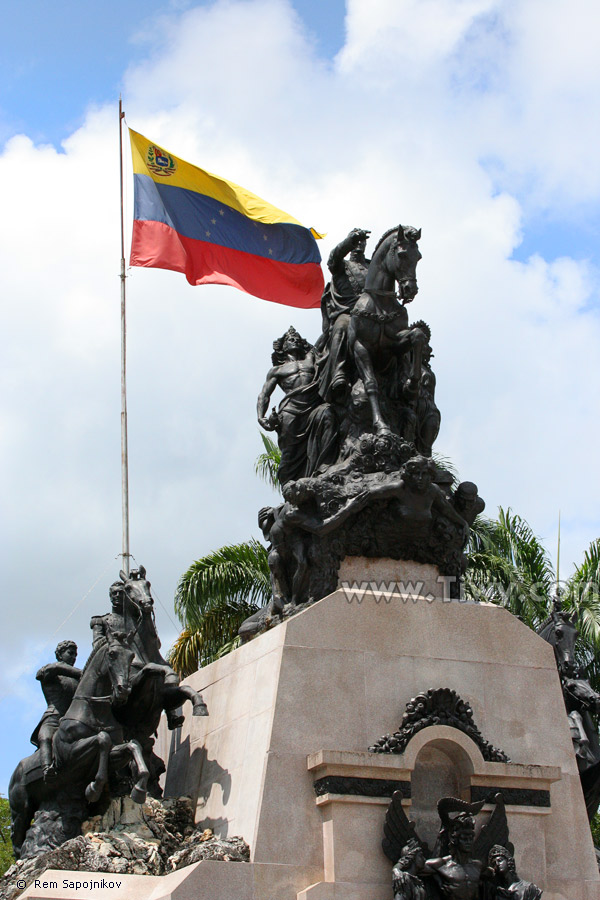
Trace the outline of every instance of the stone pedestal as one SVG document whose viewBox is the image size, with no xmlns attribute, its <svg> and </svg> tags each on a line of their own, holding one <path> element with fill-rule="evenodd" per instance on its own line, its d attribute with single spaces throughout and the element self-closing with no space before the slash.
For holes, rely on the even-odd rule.
<svg viewBox="0 0 600 900">
<path fill-rule="evenodd" d="M 508 612 L 492 605 L 448 601 L 434 568 L 384 560 L 379 567 L 346 560 L 340 578 L 347 586 L 190 677 L 189 682 L 205 696 L 210 717 L 190 719 L 179 733 L 159 736 L 168 753 L 166 796 L 192 795 L 197 804 L 197 821 L 220 836 L 242 835 L 251 847 L 251 863 L 200 863 L 153 883 L 144 896 L 246 900 L 391 900 L 391 866 L 381 849 L 382 826 L 392 790 L 400 788 L 423 837 L 433 838 L 438 825 L 434 802 L 446 794 L 472 799 L 484 792 L 503 791 L 519 875 L 543 887 L 545 900 L 600 900 L 600 882 L 552 648 Z M 458 729 L 438 725 L 420 730 L 401 755 L 368 753 L 366 748 L 399 726 L 406 703 L 420 691 L 445 687 L 455 690 L 473 709 L 475 723 L 486 740 L 507 753 L 513 763 L 486 762 L 473 740 Z M 29 896 L 58 896 L 31 891 Z"/>
<path fill-rule="evenodd" d="M 433 567 L 388 561 L 345 560 L 340 573 L 340 590 L 191 677 L 190 682 L 203 693 L 211 714 L 207 719 L 190 720 L 179 736 L 172 739 L 166 785 L 167 795 L 191 793 L 197 798 L 197 818 L 221 835 L 240 834 L 250 843 L 253 863 L 264 866 L 264 888 L 257 886 L 256 900 L 334 897 L 365 899 L 391 897 L 390 866 L 380 847 L 383 820 L 393 787 L 384 782 L 402 783 L 411 813 L 431 841 L 439 825 L 434 802 L 445 793 L 469 799 L 502 789 L 520 876 L 541 885 L 547 898 L 600 899 L 600 882 L 552 648 L 504 609 L 491 605 L 446 600 L 449 592 Z M 472 740 L 456 729 L 439 726 L 420 731 L 401 756 L 365 752 L 379 737 L 398 728 L 406 702 L 422 690 L 441 687 L 453 688 L 473 709 L 475 722 L 486 740 L 505 751 L 514 763 L 487 763 Z M 315 795 L 314 783 L 335 776 L 332 789 Z"/>
</svg>

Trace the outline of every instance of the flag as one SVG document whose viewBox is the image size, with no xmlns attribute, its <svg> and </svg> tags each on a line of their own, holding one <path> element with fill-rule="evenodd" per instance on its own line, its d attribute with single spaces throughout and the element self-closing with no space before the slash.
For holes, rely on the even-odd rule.
<svg viewBox="0 0 600 900">
<path fill-rule="evenodd" d="M 130 264 L 134 266 L 156 267 L 183 272 L 191 285 L 212 283 L 230 285 L 263 299 L 295 307 L 310 308 L 319 306 L 324 285 L 320 255 L 315 239 L 322 236 L 303 226 L 291 216 L 237 185 L 182 160 L 130 129 L 134 177 L 134 217 Z"/>
</svg>

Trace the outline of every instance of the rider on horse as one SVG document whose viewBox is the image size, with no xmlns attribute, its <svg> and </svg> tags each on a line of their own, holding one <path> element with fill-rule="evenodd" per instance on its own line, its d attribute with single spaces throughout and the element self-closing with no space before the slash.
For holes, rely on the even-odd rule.
<svg viewBox="0 0 600 900">
<path fill-rule="evenodd" d="M 105 615 L 92 617 L 90 624 L 93 635 L 93 647 L 95 648 L 106 639 L 107 629 L 120 630 L 127 632 L 134 631 L 131 647 L 135 655 L 132 664 L 133 671 L 141 671 L 146 664 L 152 662 L 163 666 L 166 671 L 165 684 L 179 685 L 179 678 L 170 665 L 164 660 L 159 652 L 160 644 L 153 621 L 150 628 L 143 629 L 137 626 L 148 617 L 153 618 L 153 610 L 151 605 L 147 604 L 141 609 L 126 595 L 123 581 L 116 581 L 108 589 L 113 611 Z M 165 712 L 169 729 L 174 730 L 181 727 L 185 718 L 172 708 L 166 708 Z M 135 578 L 135 571 L 131 575 Z"/>
<path fill-rule="evenodd" d="M 351 385 L 348 369 L 349 357 L 347 332 L 351 314 L 355 304 L 364 289 L 367 272 L 371 261 L 365 258 L 366 242 L 371 232 L 356 228 L 332 250 L 328 260 L 328 267 L 332 276 L 331 282 L 326 286 L 321 303 L 323 322 L 323 333 L 317 342 L 316 349 L 323 352 L 319 360 L 319 392 L 326 401 L 344 400 Z"/>
<path fill-rule="evenodd" d="M 31 743 L 39 748 L 44 781 L 50 780 L 56 773 L 52 752 L 52 743 L 54 734 L 59 726 L 61 717 L 65 714 L 70 705 L 81 677 L 81 670 L 73 666 L 77 656 L 77 646 L 74 641 L 67 640 L 59 642 L 55 652 L 57 662 L 45 665 L 36 673 L 36 679 L 40 682 L 47 704 L 47 708 L 31 736 Z"/>
</svg>

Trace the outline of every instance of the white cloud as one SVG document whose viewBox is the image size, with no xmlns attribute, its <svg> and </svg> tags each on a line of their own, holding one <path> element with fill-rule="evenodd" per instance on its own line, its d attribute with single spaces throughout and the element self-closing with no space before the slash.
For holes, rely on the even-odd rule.
<svg viewBox="0 0 600 900">
<path fill-rule="evenodd" d="M 546 209 L 556 219 L 582 202 L 598 205 L 596 97 L 600 75 L 590 62 L 599 13 L 583 2 L 575 19 L 561 0 L 393 2 L 349 0 L 347 42 L 334 66 L 319 60 L 293 7 L 283 0 L 226 1 L 168 16 L 158 24 L 145 62 L 125 75 L 124 102 L 131 126 L 183 157 L 242 184 L 327 233 L 322 256 L 354 225 L 372 228 L 374 238 L 397 221 L 423 226 L 420 291 L 410 315 L 432 324 L 442 429 L 437 448 L 454 458 L 464 478 L 476 479 L 492 513 L 498 503 L 514 506 L 553 547 L 558 507 L 562 508 L 564 564 L 575 561 L 599 529 L 600 490 L 589 451 L 598 444 L 598 277 L 594 265 L 568 258 L 511 260 L 531 209 Z M 10 526 L 4 542 L 4 592 L 14 611 L 2 632 L 17 656 L 25 634 L 33 642 L 47 638 L 104 570 L 103 578 L 59 636 L 88 640 L 87 618 L 107 607 L 106 589 L 118 572 L 120 543 L 119 342 L 117 107 L 90 110 L 83 125 L 58 151 L 15 135 L 1 153 L 4 214 L 0 221 L 0 263 L 4 284 L 1 466 L 8 477 L 4 504 Z M 130 456 L 133 553 L 147 567 L 157 594 L 169 609 L 178 577 L 192 559 L 218 546 L 257 534 L 256 514 L 270 493 L 253 475 L 253 461 L 260 449 L 254 404 L 270 361 L 271 342 L 292 323 L 313 340 L 321 327 L 319 312 L 299 312 L 219 287 L 192 288 L 175 273 L 139 269 L 128 274 Z M 165 637 L 175 632 L 166 614 L 158 608 L 159 627 Z"/>
<path fill-rule="evenodd" d="M 343 70 L 359 69 L 363 73 L 379 77 L 384 73 L 395 80 L 400 76 L 410 82 L 431 67 L 438 67 L 443 64 L 480 17 L 496 6 L 495 0 L 374 0 L 368 4 L 361 0 L 349 0 L 347 7 L 347 42 L 340 55 L 340 65 Z"/>
</svg>

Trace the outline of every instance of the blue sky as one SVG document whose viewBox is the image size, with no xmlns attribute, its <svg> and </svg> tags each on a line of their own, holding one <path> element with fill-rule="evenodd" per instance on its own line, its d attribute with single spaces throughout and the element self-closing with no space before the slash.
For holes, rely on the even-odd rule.
<svg viewBox="0 0 600 900">
<path fill-rule="evenodd" d="M 575 215 L 564 212 L 559 218 L 547 211 L 529 216 L 524 223 L 522 243 L 514 250 L 513 257 L 518 260 L 525 261 L 536 252 L 549 259 L 567 255 L 576 259 L 597 259 L 600 242 L 600 214 L 593 204 L 588 210 L 584 204 L 583 210 L 577 210 Z"/>
<path fill-rule="evenodd" d="M 246 187 L 324 233 L 322 257 L 354 226 L 369 228 L 375 238 L 397 221 L 423 227 L 418 297 L 410 314 L 431 324 L 442 426 L 436 449 L 453 459 L 463 478 L 476 481 L 491 513 L 501 504 L 521 512 L 554 553 L 558 510 L 562 516 L 563 571 L 568 571 L 600 531 L 600 493 L 593 450 L 600 441 L 599 292 L 600 191 L 597 38 L 600 14 L 593 0 L 581 0 L 576 18 L 565 0 L 354 0 L 315 3 L 283 0 L 218 0 L 208 3 L 107 2 L 101 5 L 60 2 L 4 4 L 0 58 L 0 170 L 5 174 L 0 235 L 2 289 L 0 444 L 6 529 L 2 541 L 2 593 L 9 610 L 3 629 L 0 718 L 3 724 L 0 783 L 3 792 L 44 706 L 35 675 L 61 638 L 74 637 L 88 655 L 90 616 L 107 610 L 107 588 L 119 571 L 120 513 L 117 99 L 121 90 L 129 125 L 177 154 Z M 270 362 L 271 342 L 293 323 L 310 341 L 319 336 L 320 316 L 254 300 L 227 287 L 192 288 L 174 273 L 141 269 L 128 272 L 130 476 L 133 554 L 147 567 L 157 599 L 159 629 L 167 647 L 177 633 L 172 597 L 179 577 L 192 560 L 223 544 L 258 535 L 256 512 L 270 500 L 269 490 L 252 473 L 260 447 L 254 405 Z M 126 157 L 127 222 L 131 217 L 131 177 Z"/>
<path fill-rule="evenodd" d="M 49 4 L 43 0 L 28 0 L 28 2 L 7 4 L 3 12 L 2 53 L 0 57 L 0 140 L 22 130 L 37 143 L 51 142 L 58 148 L 63 140 L 83 123 L 86 112 L 91 105 L 101 105 L 114 99 L 121 89 L 125 69 L 142 61 L 151 47 L 161 44 L 160 28 L 154 28 L 161 19 L 194 7 L 192 0 L 170 0 L 166 3 L 153 0 L 109 0 L 101 5 L 83 3 L 78 0 Z M 576 210 L 524 209 L 522 241 L 512 253 L 515 259 L 524 261 L 537 251 L 548 259 L 567 254 L 578 259 L 594 257 L 600 237 L 600 217 L 594 204 L 585 204 Z M 321 59 L 331 62 L 343 46 L 345 7 L 343 0 L 295 0 L 294 4 Z M 503 180 L 493 163 L 487 169 L 500 186 Z M 480 85 L 483 92 L 486 86 L 485 78 Z"/>
<path fill-rule="evenodd" d="M 17 131 L 23 131 L 37 142 L 51 142 L 57 145 L 83 122 L 89 104 L 102 104 L 118 96 L 125 68 L 143 59 L 147 53 L 149 43 L 161 42 L 152 27 L 160 17 L 193 7 L 191 0 L 107 0 L 100 4 L 74 0 L 49 3 L 44 0 L 26 0 L 20 3 L 7 3 L 3 5 L 0 65 L 0 137 L 5 139 Z M 345 8 L 343 0 L 297 0 L 295 6 L 309 30 L 321 57 L 332 58 L 342 46 Z"/>
</svg>

